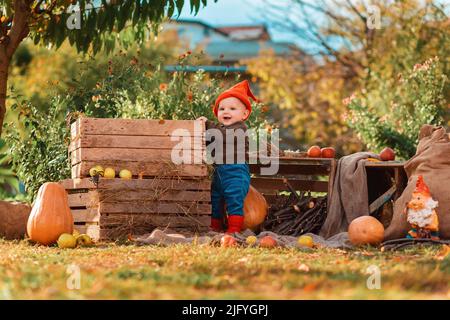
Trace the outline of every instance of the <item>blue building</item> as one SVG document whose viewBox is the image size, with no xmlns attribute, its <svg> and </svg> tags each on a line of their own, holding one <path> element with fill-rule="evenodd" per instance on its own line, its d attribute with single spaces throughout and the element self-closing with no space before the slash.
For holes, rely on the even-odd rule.
<svg viewBox="0 0 450 320">
<path fill-rule="evenodd" d="M 187 66 L 184 70 L 191 71 L 195 71 L 201 68 L 208 72 L 241 72 L 245 73 L 247 67 L 242 62 L 243 60 L 257 57 L 262 50 L 272 50 L 277 56 L 289 56 L 295 54 L 300 54 L 304 55 L 299 48 L 290 43 L 276 42 L 272 41 L 269 33 L 264 25 L 254 25 L 214 27 L 200 21 L 192 20 L 174 20 L 164 25 L 164 31 L 175 31 L 187 50 L 196 50 L 200 49 L 211 58 L 213 64 L 205 66 Z M 166 66 L 166 71 L 175 71 L 179 66 Z"/>
</svg>

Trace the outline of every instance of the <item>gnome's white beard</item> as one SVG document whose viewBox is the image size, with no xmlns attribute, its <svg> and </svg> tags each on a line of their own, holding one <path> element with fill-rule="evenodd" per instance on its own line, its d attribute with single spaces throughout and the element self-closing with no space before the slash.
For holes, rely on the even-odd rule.
<svg viewBox="0 0 450 320">
<path fill-rule="evenodd" d="M 438 206 L 438 202 L 433 200 L 434 199 L 430 198 L 425 202 L 425 208 L 417 210 L 416 210 L 409 208 L 408 211 L 407 217 L 407 221 L 411 224 L 417 225 L 417 226 L 422 228 L 427 226 L 431 224 L 433 221 L 432 215 L 433 211 L 433 209 L 437 207 Z"/>
</svg>

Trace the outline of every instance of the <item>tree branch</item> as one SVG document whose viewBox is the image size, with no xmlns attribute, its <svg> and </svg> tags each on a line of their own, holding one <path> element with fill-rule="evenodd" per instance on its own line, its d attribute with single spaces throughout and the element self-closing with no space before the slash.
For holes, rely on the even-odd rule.
<svg viewBox="0 0 450 320">
<path fill-rule="evenodd" d="M 6 47 L 6 56 L 10 59 L 16 50 L 18 46 L 21 42 L 29 33 L 28 20 L 31 15 L 31 7 L 33 0 L 15 0 L 14 5 L 14 15 L 11 28 L 7 36 L 9 38 L 9 42 Z"/>
<path fill-rule="evenodd" d="M 45 11 L 44 9 L 40 9 L 40 7 L 45 0 L 39 0 L 39 1 L 33 9 L 33 11 L 35 14 L 39 14 Z"/>
<path fill-rule="evenodd" d="M 347 3 L 357 16 L 361 19 L 363 23 L 367 26 L 367 18 L 362 15 L 352 3 L 351 0 L 346 0 Z"/>
</svg>

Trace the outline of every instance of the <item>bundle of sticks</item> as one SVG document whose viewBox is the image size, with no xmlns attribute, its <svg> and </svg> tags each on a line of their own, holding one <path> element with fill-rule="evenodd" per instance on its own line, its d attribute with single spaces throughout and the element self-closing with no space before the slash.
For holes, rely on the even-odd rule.
<svg viewBox="0 0 450 320">
<path fill-rule="evenodd" d="M 298 194 L 285 178 L 283 181 L 291 193 L 289 197 L 285 196 L 281 196 L 277 199 L 276 203 L 272 205 L 263 226 L 263 230 L 271 231 L 281 235 L 285 235 L 298 236 L 307 233 L 318 233 L 325 220 L 327 212 L 327 197 L 312 197 L 310 192 L 301 192 Z"/>
</svg>

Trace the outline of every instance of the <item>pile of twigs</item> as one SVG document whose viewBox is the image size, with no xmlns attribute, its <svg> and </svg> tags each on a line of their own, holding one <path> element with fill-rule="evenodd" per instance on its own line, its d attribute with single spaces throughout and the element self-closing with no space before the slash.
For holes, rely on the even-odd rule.
<svg viewBox="0 0 450 320">
<path fill-rule="evenodd" d="M 318 233 L 325 220 L 327 212 L 327 197 L 312 197 L 310 193 L 302 192 L 298 194 L 285 179 L 285 184 L 291 192 L 289 197 L 285 196 L 278 199 L 271 207 L 262 229 L 274 232 L 281 235 L 285 235 L 298 236 L 307 233 Z"/>
</svg>

